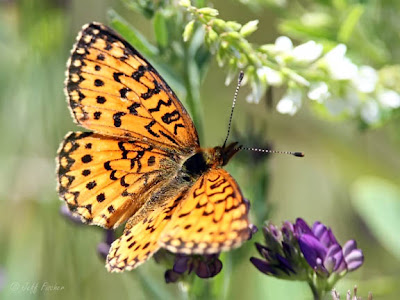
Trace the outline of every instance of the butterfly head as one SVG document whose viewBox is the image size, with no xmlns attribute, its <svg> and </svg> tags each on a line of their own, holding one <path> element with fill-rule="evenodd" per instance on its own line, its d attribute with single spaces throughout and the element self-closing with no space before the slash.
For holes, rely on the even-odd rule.
<svg viewBox="0 0 400 300">
<path fill-rule="evenodd" d="M 224 147 L 219 146 L 212 148 L 201 149 L 186 160 L 183 164 L 181 170 L 191 178 L 196 178 L 211 169 L 214 169 L 227 164 L 228 162 L 240 149 L 237 142 L 236 142 Z"/>
<path fill-rule="evenodd" d="M 234 142 L 226 146 L 212 148 L 215 152 L 214 156 L 215 158 L 216 163 L 220 166 L 225 166 L 234 155 L 239 151 L 240 151 L 240 147 L 238 147 L 238 142 Z"/>
</svg>

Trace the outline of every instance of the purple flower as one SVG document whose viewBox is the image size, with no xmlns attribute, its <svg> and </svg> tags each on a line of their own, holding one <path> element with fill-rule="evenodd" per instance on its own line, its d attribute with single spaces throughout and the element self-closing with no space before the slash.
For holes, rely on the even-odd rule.
<svg viewBox="0 0 400 300">
<path fill-rule="evenodd" d="M 343 249 L 336 239 L 330 228 L 319 222 L 314 222 L 312 230 L 304 220 L 299 218 L 294 225 L 295 234 L 298 240 L 300 250 L 308 264 L 320 275 L 328 277 L 331 273 L 336 273 L 340 274 L 347 271 L 353 271 L 362 265 L 363 261 L 363 255 L 361 250 L 356 248 L 356 243 L 353 239 L 349 241 L 344 245 Z"/>
<path fill-rule="evenodd" d="M 216 276 L 222 269 L 222 262 L 218 258 L 219 254 L 207 255 L 192 255 L 176 254 L 174 263 L 172 269 L 170 269 L 165 272 L 165 280 L 167 283 L 176 282 L 180 279 L 185 275 L 190 275 L 193 271 L 199 278 L 208 278 Z"/>
<path fill-rule="evenodd" d="M 107 256 L 109 252 L 111 245 L 115 239 L 114 231 L 111 229 L 107 229 L 109 230 L 105 230 L 105 236 L 104 241 L 99 243 L 97 247 L 97 250 L 99 254 L 102 258 L 106 259 Z"/>
<path fill-rule="evenodd" d="M 73 223 L 81 225 L 84 224 L 79 216 L 75 215 L 73 215 L 68 207 L 65 204 L 61 206 L 60 210 L 60 214 L 66 218 L 67 219 L 73 222 Z"/>
<path fill-rule="evenodd" d="M 103 229 L 104 231 L 104 241 L 99 243 L 97 247 L 97 251 L 100 256 L 105 259 L 106 259 L 107 256 L 112 243 L 115 239 L 114 231 L 111 229 Z M 80 225 L 84 224 L 79 216 L 72 214 L 67 205 L 62 205 L 60 209 L 60 213 L 67 219 L 71 221 L 76 224 Z"/>
<path fill-rule="evenodd" d="M 249 224 L 249 228 L 248 226 L 249 232 L 249 236 L 248 240 L 250 240 L 255 233 L 258 232 L 258 228 L 253 224 Z M 244 198 L 243 199 L 244 204 L 245 202 L 247 213 L 248 213 L 250 209 L 250 201 L 248 199 Z"/>
<path fill-rule="evenodd" d="M 293 225 L 286 221 L 280 229 L 271 224 L 263 227 L 263 231 L 266 243 L 266 246 L 256 243 L 256 247 L 259 253 L 264 258 L 262 259 L 252 257 L 250 260 L 255 267 L 260 271 L 268 275 L 272 275 L 281 278 L 292 279 L 293 275 L 297 279 L 305 276 L 304 272 L 298 265 L 299 258 L 301 259 L 299 250 L 294 247 L 296 243 L 293 231 Z"/>
<path fill-rule="evenodd" d="M 284 222 L 281 228 L 269 224 L 263 228 L 265 240 L 265 246 L 256 242 L 256 247 L 262 259 L 253 257 L 250 260 L 255 267 L 260 271 L 266 274 L 285 279 L 307 281 L 313 289 L 317 293 L 318 287 L 327 291 L 343 276 L 349 271 L 353 271 L 362 265 L 364 259 L 362 251 L 358 249 L 355 241 L 351 240 L 345 243 L 343 247 L 337 241 L 331 229 L 320 222 L 315 222 L 311 228 L 303 219 L 298 218 L 294 224 L 289 222 Z"/>
</svg>

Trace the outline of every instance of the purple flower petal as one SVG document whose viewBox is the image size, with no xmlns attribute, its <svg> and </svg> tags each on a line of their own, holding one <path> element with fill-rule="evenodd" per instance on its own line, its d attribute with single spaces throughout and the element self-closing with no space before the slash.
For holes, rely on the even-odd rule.
<svg viewBox="0 0 400 300">
<path fill-rule="evenodd" d="M 81 224 L 79 225 L 85 224 L 82 221 L 81 217 L 77 216 L 78 215 L 73 215 L 67 206 L 68 205 L 62 205 L 60 209 L 60 211 L 61 215 L 62 215 L 76 224 Z"/>
<path fill-rule="evenodd" d="M 263 260 L 253 257 L 251 257 L 250 260 L 253 265 L 260 271 L 265 274 L 270 275 L 277 275 L 277 273 L 275 269 L 270 264 Z"/>
<path fill-rule="evenodd" d="M 316 266 L 314 268 L 315 271 L 321 275 L 325 277 L 328 277 L 329 275 L 329 271 L 327 270 L 323 264 L 323 263 L 322 259 L 318 257 L 316 260 Z"/>
<path fill-rule="evenodd" d="M 180 274 L 177 273 L 172 270 L 167 270 L 164 275 L 166 283 L 173 283 L 177 281 L 179 279 L 180 275 Z"/>
<path fill-rule="evenodd" d="M 347 241 L 343 247 L 343 255 L 346 256 L 350 254 L 353 250 L 357 249 L 357 245 L 355 240 L 351 240 Z"/>
<path fill-rule="evenodd" d="M 297 218 L 296 221 L 296 223 L 294 225 L 294 231 L 297 237 L 299 237 L 303 234 L 310 234 L 312 235 L 313 233 L 311 229 L 305 221 L 301 218 Z"/>
<path fill-rule="evenodd" d="M 250 209 L 250 205 L 251 205 L 249 200 L 247 198 L 243 198 L 243 201 L 246 207 L 246 209 L 247 213 Z"/>
<path fill-rule="evenodd" d="M 208 264 L 209 269 L 210 273 L 210 277 L 213 277 L 217 275 L 222 269 L 222 263 L 217 257 L 215 260 Z"/>
<path fill-rule="evenodd" d="M 292 233 L 294 232 L 294 226 L 291 222 L 287 221 L 285 221 L 282 226 L 282 231 L 288 231 Z"/>
<path fill-rule="evenodd" d="M 318 221 L 317 221 L 313 224 L 312 231 L 317 238 L 320 239 L 321 236 L 327 231 L 327 227 L 325 225 Z"/>
<path fill-rule="evenodd" d="M 114 242 L 115 238 L 114 234 L 114 230 L 110 229 L 106 230 L 106 235 L 105 233 L 106 238 L 105 239 L 105 243 L 109 244 L 110 245 Z"/>
<path fill-rule="evenodd" d="M 201 261 L 200 261 L 195 271 L 197 276 L 201 278 L 208 278 L 212 276 L 210 270 L 208 266 L 205 262 Z"/>
<path fill-rule="evenodd" d="M 363 264 L 364 260 L 364 258 L 362 250 L 357 248 L 357 243 L 353 240 L 348 240 L 350 241 L 346 242 L 343 248 L 344 259 L 347 265 L 347 270 L 352 271 L 358 268 Z"/>
<path fill-rule="evenodd" d="M 281 269 L 284 269 L 286 274 L 290 275 L 290 274 L 287 270 L 291 271 L 292 273 L 296 273 L 292 267 L 288 260 L 279 254 L 276 254 L 276 257 L 279 262 L 281 267 L 284 267 Z"/>
<path fill-rule="evenodd" d="M 266 247 L 264 246 L 259 243 L 256 242 L 255 245 L 260 255 L 267 259 L 271 258 L 270 257 L 269 252 L 271 251 Z"/>
<path fill-rule="evenodd" d="M 342 249 L 339 244 L 335 244 L 330 247 L 329 248 L 326 255 L 325 261 L 329 260 L 329 265 L 332 261 L 333 263 L 332 269 L 328 268 L 324 261 L 324 265 L 329 272 L 335 271 L 338 270 L 338 269 L 343 262 L 344 258 L 343 257 Z M 329 259 L 330 257 L 330 261 Z"/>
<path fill-rule="evenodd" d="M 317 265 L 317 261 L 316 263 L 317 258 L 322 259 L 324 259 L 327 251 L 326 247 L 320 243 L 320 241 L 312 235 L 310 234 L 304 234 L 298 239 L 299 243 L 300 249 L 309 265 L 314 269 Z"/>
<path fill-rule="evenodd" d="M 331 229 L 329 227 L 328 231 L 328 235 L 329 241 L 328 245 L 331 246 L 333 244 L 339 244 L 336 239 Z"/>
<path fill-rule="evenodd" d="M 98 244 L 97 249 L 98 252 L 100 256 L 104 259 L 106 259 L 106 258 L 108 254 L 110 249 L 110 245 L 104 242 L 102 242 Z"/>
<path fill-rule="evenodd" d="M 173 266 L 173 271 L 179 274 L 183 274 L 188 268 L 190 257 L 185 255 L 186 256 L 177 256 L 175 262 Z"/>
<path fill-rule="evenodd" d="M 346 257 L 346 259 L 347 267 L 348 271 L 353 271 L 357 269 L 362 265 L 364 261 L 364 257 L 362 251 L 360 250 L 355 250 L 351 256 L 352 257 Z"/>
<path fill-rule="evenodd" d="M 267 237 L 268 236 L 272 236 L 275 240 L 279 242 L 281 240 L 282 236 L 281 231 L 275 226 L 271 224 L 267 225 L 269 226 L 263 228 L 264 235 Z"/>
<path fill-rule="evenodd" d="M 258 229 L 257 226 L 253 224 L 249 224 L 249 235 L 248 240 L 250 240 L 257 231 L 258 233 Z"/>
<path fill-rule="evenodd" d="M 221 271 L 223 267 L 223 266 L 222 262 L 218 259 L 214 262 L 215 271 L 214 269 L 214 276 L 221 272 Z"/>
<path fill-rule="evenodd" d="M 335 258 L 331 256 L 327 256 L 325 259 L 323 264 L 326 270 L 330 273 L 332 273 L 334 270 L 336 262 Z"/>
</svg>

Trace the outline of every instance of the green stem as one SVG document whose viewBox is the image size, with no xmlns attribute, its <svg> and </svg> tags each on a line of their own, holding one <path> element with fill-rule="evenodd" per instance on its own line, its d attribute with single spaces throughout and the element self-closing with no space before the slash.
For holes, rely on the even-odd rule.
<svg viewBox="0 0 400 300">
<path fill-rule="evenodd" d="M 193 73 L 199 70 L 193 70 L 190 68 L 197 68 L 193 63 L 194 59 L 190 53 L 189 46 L 185 44 L 184 46 L 185 52 L 184 57 L 185 55 L 184 68 L 184 82 L 187 94 L 186 98 L 186 102 L 188 107 L 191 114 L 200 138 L 202 138 L 203 128 L 202 107 L 200 98 L 199 83 L 195 84 L 193 82 L 194 78 L 192 78 Z"/>
<path fill-rule="evenodd" d="M 318 290 L 313 283 L 314 282 L 308 282 L 308 283 L 313 294 L 313 299 L 316 300 L 320 300 L 322 299 L 322 295 L 321 291 L 318 291 Z"/>
</svg>

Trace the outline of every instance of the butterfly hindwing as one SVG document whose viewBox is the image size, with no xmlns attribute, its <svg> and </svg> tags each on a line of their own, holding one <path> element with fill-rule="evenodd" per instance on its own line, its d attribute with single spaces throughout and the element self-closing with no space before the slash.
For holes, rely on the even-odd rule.
<svg viewBox="0 0 400 300">
<path fill-rule="evenodd" d="M 85 132 L 72 132 L 67 135 L 59 150 L 58 159 L 58 188 L 60 197 L 66 202 L 72 212 L 82 217 L 85 222 L 102 226 L 106 228 L 113 228 L 124 222 L 140 208 L 154 189 L 158 187 L 162 178 L 168 177 L 176 168 L 176 163 L 170 154 L 146 144 L 137 141 L 119 140 L 93 133 Z"/>
<path fill-rule="evenodd" d="M 159 239 L 161 234 L 168 223 L 185 193 L 177 191 L 176 195 L 171 200 L 163 201 L 164 204 L 153 207 L 148 214 L 140 211 L 128 221 L 122 236 L 113 242 L 107 258 L 106 266 L 109 271 L 118 272 L 134 269 L 149 258 L 160 248 Z"/>
<path fill-rule="evenodd" d="M 161 246 L 174 253 L 195 254 L 210 254 L 228 250 L 240 246 L 250 235 L 247 207 L 239 188 L 234 179 L 224 169 L 211 169 L 197 180 L 195 184 L 189 191 L 176 210 L 171 220 L 165 228 L 161 237 L 160 242 Z"/>
<path fill-rule="evenodd" d="M 66 92 L 74 119 L 84 127 L 106 135 L 118 136 L 143 141 L 169 149 L 178 149 L 182 152 L 189 151 L 199 146 L 198 136 L 192 121 L 182 104 L 154 68 L 128 43 L 111 29 L 101 24 L 93 23 L 84 26 L 72 51 L 68 66 L 66 84 Z"/>
</svg>

